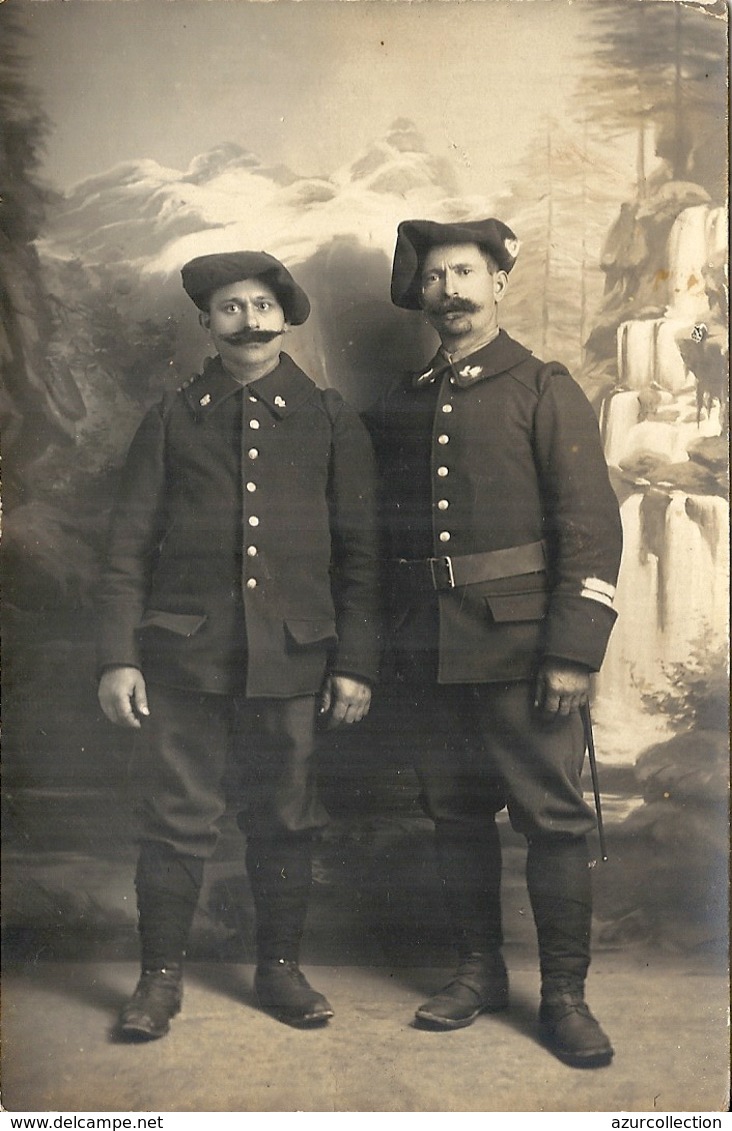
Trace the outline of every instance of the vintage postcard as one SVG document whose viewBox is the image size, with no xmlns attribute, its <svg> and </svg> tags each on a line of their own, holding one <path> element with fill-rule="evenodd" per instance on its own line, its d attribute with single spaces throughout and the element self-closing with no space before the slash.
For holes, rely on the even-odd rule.
<svg viewBox="0 0 732 1131">
<path fill-rule="evenodd" d="M 10 1112 L 136 1113 L 167 1127 L 179 1113 L 531 1113 L 720 1113 L 728 1109 L 728 677 L 729 605 L 728 4 L 719 0 L 7 0 L 0 4 L 3 508 L 4 896 L 3 1108 Z"/>
</svg>

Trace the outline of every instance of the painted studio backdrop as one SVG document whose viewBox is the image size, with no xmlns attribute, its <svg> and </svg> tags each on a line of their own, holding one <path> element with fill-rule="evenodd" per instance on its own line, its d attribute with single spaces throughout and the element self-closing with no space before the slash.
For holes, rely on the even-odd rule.
<svg viewBox="0 0 732 1131">
<path fill-rule="evenodd" d="M 649 946 L 703 957 L 726 947 L 728 535 L 727 466 L 726 19 L 724 6 L 668 2 L 434 3 L 109 3 L 8 0 L 2 7 L 3 196 L 0 267 L 4 516 L 5 924 L 13 955 L 136 954 L 129 824 L 120 796 L 130 739 L 105 722 L 95 700 L 92 600 L 109 510 L 124 453 L 145 408 L 197 371 L 208 346 L 178 275 L 184 261 L 208 252 L 262 247 L 285 261 L 312 298 L 313 316 L 288 338 L 288 350 L 311 375 L 365 410 L 395 372 L 429 358 L 434 339 L 425 323 L 389 303 L 389 276 L 397 223 L 413 216 L 448 221 L 498 214 L 518 233 L 522 247 L 501 314 L 505 327 L 541 357 L 566 362 L 596 408 L 623 517 L 625 550 L 618 597 L 619 619 L 594 695 L 596 740 L 611 861 L 598 867 L 598 946 Z M 347 962 L 366 947 L 369 961 L 428 960 L 445 941 L 425 822 L 408 765 L 408 741 L 388 686 L 378 689 L 371 718 L 356 732 L 323 742 L 323 783 L 333 820 L 321 846 L 317 876 L 322 915 L 311 936 L 315 959 Z M 251 961 L 252 937 L 241 864 L 225 835 L 196 922 L 195 953 Z"/>
</svg>

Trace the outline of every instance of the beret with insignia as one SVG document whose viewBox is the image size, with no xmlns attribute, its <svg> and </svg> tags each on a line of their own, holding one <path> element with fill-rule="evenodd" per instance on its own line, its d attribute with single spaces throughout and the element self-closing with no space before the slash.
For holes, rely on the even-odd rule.
<svg viewBox="0 0 732 1131">
<path fill-rule="evenodd" d="M 408 309 L 421 309 L 421 295 L 420 272 L 424 255 L 434 246 L 466 243 L 475 244 L 487 251 L 501 270 L 510 272 L 518 256 L 519 242 L 512 230 L 499 219 L 488 219 L 455 223 L 442 223 L 426 220 L 407 220 L 399 224 L 391 280 L 391 295 L 393 304 Z"/>
<path fill-rule="evenodd" d="M 249 278 L 261 278 L 272 289 L 282 307 L 287 321 L 292 325 L 299 325 L 305 322 L 310 312 L 310 302 L 304 290 L 297 284 L 288 270 L 274 257 L 264 252 L 252 251 L 211 254 L 197 257 L 185 264 L 181 271 L 183 287 L 188 295 L 201 310 L 207 311 L 211 293 L 223 286 Z"/>
</svg>

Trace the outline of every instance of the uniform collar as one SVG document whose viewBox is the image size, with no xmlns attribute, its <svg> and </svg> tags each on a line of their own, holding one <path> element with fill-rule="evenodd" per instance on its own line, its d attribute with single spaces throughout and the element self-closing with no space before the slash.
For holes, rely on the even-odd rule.
<svg viewBox="0 0 732 1131">
<path fill-rule="evenodd" d="M 505 372 L 521 362 L 531 355 L 530 351 L 510 337 L 502 328 L 495 338 L 472 353 L 453 363 L 440 350 L 425 369 L 410 377 L 410 384 L 416 389 L 427 387 L 448 372 L 453 383 L 461 387 L 467 387 L 479 381 L 493 377 Z"/>
<path fill-rule="evenodd" d="M 207 359 L 202 373 L 181 390 L 196 418 L 201 419 L 209 415 L 224 401 L 237 392 L 245 389 L 249 396 L 262 400 L 276 417 L 283 418 L 298 408 L 312 395 L 314 384 L 286 353 L 281 353 L 279 362 L 275 369 L 260 379 L 244 385 L 234 379 L 224 368 L 219 356 Z"/>
<path fill-rule="evenodd" d="M 283 418 L 299 408 L 312 396 L 315 389 L 314 383 L 284 351 L 280 356 L 279 365 L 270 373 L 247 386 L 250 395 L 255 395 L 264 402 L 276 417 Z"/>
</svg>

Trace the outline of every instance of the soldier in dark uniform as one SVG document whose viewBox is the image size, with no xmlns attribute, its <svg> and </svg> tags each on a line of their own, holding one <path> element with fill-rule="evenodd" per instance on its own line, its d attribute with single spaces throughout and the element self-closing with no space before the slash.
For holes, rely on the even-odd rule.
<svg viewBox="0 0 732 1131">
<path fill-rule="evenodd" d="M 501 221 L 490 219 L 461 225 L 409 220 L 399 225 L 392 277 L 392 302 L 424 313 L 441 338 L 441 347 L 425 369 L 396 381 L 371 415 L 383 488 L 384 521 L 391 567 L 391 649 L 406 711 L 410 709 L 415 764 L 427 813 L 435 822 L 437 858 L 459 955 L 459 968 L 453 980 L 417 1011 L 418 1023 L 443 1030 L 469 1025 L 479 1013 L 508 1007 L 508 979 L 501 951 L 501 850 L 495 815 L 506 805 L 513 828 L 528 838 L 527 881 L 538 937 L 542 983 L 540 1034 L 557 1055 L 572 1065 L 607 1064 L 614 1050 L 584 1002 L 592 914 L 587 836 L 595 822 L 579 783 L 585 748 L 579 707 L 587 702 L 591 673 L 599 668 L 616 614 L 612 607 L 621 549 L 621 527 L 592 407 L 563 365 L 541 362 L 497 325 L 497 310 L 518 252 L 517 238 Z"/>
<path fill-rule="evenodd" d="M 315 787 L 314 752 L 317 717 L 325 726 L 356 723 L 367 714 L 377 663 L 377 559 L 373 452 L 367 430 L 335 390 L 318 388 L 281 348 L 283 334 L 309 317 L 309 299 L 282 264 L 266 253 L 246 252 L 198 257 L 182 268 L 183 287 L 199 308 L 217 354 L 193 381 L 149 411 L 132 442 L 115 508 L 99 601 L 100 702 L 109 720 L 140 731 L 130 774 L 139 799 L 140 847 L 136 878 L 143 970 L 136 992 L 121 1012 L 120 1033 L 129 1040 L 161 1037 L 181 1005 L 183 957 L 200 891 L 204 862 L 214 851 L 225 803 L 224 780 L 235 781 L 239 825 L 247 836 L 246 861 L 256 909 L 257 990 L 261 1005 L 291 1024 L 324 1023 L 333 1013 L 326 999 L 310 987 L 297 963 L 311 885 L 312 840 L 328 819 Z"/>
</svg>

